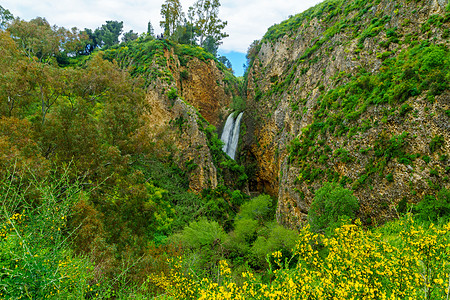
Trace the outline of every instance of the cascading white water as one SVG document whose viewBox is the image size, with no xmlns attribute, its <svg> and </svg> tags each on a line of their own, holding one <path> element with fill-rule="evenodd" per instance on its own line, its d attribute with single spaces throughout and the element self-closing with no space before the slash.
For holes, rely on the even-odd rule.
<svg viewBox="0 0 450 300">
<path fill-rule="evenodd" d="M 234 123 L 234 121 L 233 114 L 230 114 L 227 119 L 222 133 L 221 139 L 224 144 L 223 149 L 222 147 L 223 152 L 227 153 L 229 146 L 229 142 L 232 138 L 233 130 L 235 121 Z"/>
<path fill-rule="evenodd" d="M 235 120 L 233 117 L 233 114 L 230 114 L 227 119 L 222 133 L 221 140 L 224 142 L 223 151 L 233 159 L 235 159 L 235 156 L 239 139 L 240 124 L 243 115 L 242 111 Z"/>
<path fill-rule="evenodd" d="M 235 121 L 231 143 L 229 147 L 228 152 L 227 154 L 233 159 L 235 159 L 235 156 L 239 140 L 240 125 L 243 114 L 243 112 L 241 112 L 238 116 Z"/>
</svg>

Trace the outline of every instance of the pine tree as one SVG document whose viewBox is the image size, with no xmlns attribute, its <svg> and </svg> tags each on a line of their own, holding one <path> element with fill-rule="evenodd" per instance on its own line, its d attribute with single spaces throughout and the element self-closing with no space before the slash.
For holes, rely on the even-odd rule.
<svg viewBox="0 0 450 300">
<path fill-rule="evenodd" d="M 154 37 L 154 29 L 151 23 L 151 21 L 149 21 L 148 24 L 147 34 L 150 36 Z"/>
</svg>

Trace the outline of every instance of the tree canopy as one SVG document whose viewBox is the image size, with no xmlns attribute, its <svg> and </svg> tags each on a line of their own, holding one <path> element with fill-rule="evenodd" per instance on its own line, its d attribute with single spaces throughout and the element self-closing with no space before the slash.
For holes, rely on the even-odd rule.
<svg viewBox="0 0 450 300">
<path fill-rule="evenodd" d="M 160 25 L 164 30 L 164 35 L 167 37 L 172 37 L 176 30 L 178 26 L 180 26 L 182 21 L 184 17 L 184 13 L 183 13 L 181 4 L 179 0 L 166 0 L 164 4 L 162 5 L 161 10 L 161 15 L 163 19 L 160 23 Z"/>
<path fill-rule="evenodd" d="M 219 0 L 197 0 L 192 7 L 189 8 L 188 16 L 192 20 L 194 25 L 198 28 L 200 33 L 199 38 L 200 44 L 202 47 L 209 36 L 210 42 L 212 38 L 217 45 L 220 45 L 223 38 L 228 37 L 227 33 L 223 32 L 223 30 L 227 24 L 227 23 L 218 18 L 220 4 Z"/>
<path fill-rule="evenodd" d="M 0 29 L 4 29 L 6 28 L 6 24 L 10 21 L 14 19 L 14 18 L 10 11 L 9 10 L 4 8 L 0 5 Z"/>
<path fill-rule="evenodd" d="M 195 45 L 199 45 L 209 52 L 217 56 L 217 50 L 222 41 L 228 34 L 223 31 L 227 23 L 218 18 L 220 4 L 219 0 L 198 0 L 190 7 L 186 18 L 181 6 L 179 0 L 166 0 L 161 9 L 161 14 L 164 20 L 159 23 L 164 30 L 164 36 L 180 43 Z"/>
</svg>

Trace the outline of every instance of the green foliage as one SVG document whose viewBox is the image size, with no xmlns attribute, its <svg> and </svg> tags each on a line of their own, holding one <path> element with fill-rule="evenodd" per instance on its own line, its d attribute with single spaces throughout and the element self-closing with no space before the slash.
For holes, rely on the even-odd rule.
<svg viewBox="0 0 450 300">
<path fill-rule="evenodd" d="M 106 21 L 106 24 L 103 24 L 101 27 L 96 29 L 94 33 L 96 42 L 99 47 L 110 47 L 114 45 L 119 43 L 119 37 L 121 34 L 123 30 L 123 21 Z"/>
<path fill-rule="evenodd" d="M 189 77 L 189 72 L 186 70 L 184 70 L 180 72 L 180 78 L 183 80 L 187 80 Z"/>
<path fill-rule="evenodd" d="M 42 299 L 47 297 L 56 298 L 83 298 L 89 287 L 89 283 L 92 279 L 92 266 L 88 260 L 76 257 L 70 248 L 69 237 L 77 233 L 69 230 L 66 226 L 73 204 L 85 193 L 81 191 L 79 182 L 70 182 L 67 171 L 60 177 L 37 178 L 31 182 L 38 194 L 39 200 L 35 206 L 29 205 L 24 196 L 23 191 L 27 186 L 15 186 L 12 179 L 21 181 L 13 171 L 8 178 L 0 183 L 0 201 L 2 205 L 0 213 L 0 294 L 2 298 L 9 299 L 31 298 Z"/>
<path fill-rule="evenodd" d="M 14 17 L 9 10 L 4 8 L 1 5 L 0 8 L 0 28 L 1 30 L 5 29 L 9 21 L 13 20 L 14 18 Z"/>
<path fill-rule="evenodd" d="M 419 218 L 425 221 L 430 221 L 434 222 L 439 221 L 442 219 L 447 221 L 450 217 L 450 190 L 443 188 L 435 195 L 426 195 L 422 201 L 416 206 L 417 214 Z"/>
<path fill-rule="evenodd" d="M 176 100 L 179 96 L 178 97 L 178 92 L 176 88 L 174 87 L 172 87 L 167 93 L 167 95 L 168 99 L 172 101 Z"/>
<path fill-rule="evenodd" d="M 171 239 L 175 244 L 181 243 L 185 251 L 184 258 L 185 269 L 191 271 L 200 276 L 206 276 L 215 278 L 217 273 L 217 264 L 222 257 L 223 254 L 221 250 L 223 243 L 226 238 L 226 234 L 220 224 L 215 221 L 210 221 L 205 218 L 201 218 L 197 221 L 192 221 L 178 234 L 172 236 Z"/>
<path fill-rule="evenodd" d="M 269 195 L 261 195 L 254 198 L 249 201 L 250 202 L 245 203 L 241 206 L 240 211 L 235 218 L 238 220 L 242 218 L 245 219 L 253 219 L 257 220 L 262 223 L 271 219 L 273 215 L 274 211 L 272 204 L 272 200 Z"/>
<path fill-rule="evenodd" d="M 254 242 L 257 236 L 257 231 L 259 228 L 259 223 L 257 220 L 250 218 L 237 218 L 235 221 L 234 226 L 235 242 L 246 244 L 250 244 Z"/>
<path fill-rule="evenodd" d="M 223 31 L 228 22 L 224 22 L 218 18 L 220 4 L 220 0 L 204 1 L 197 0 L 192 7 L 189 8 L 189 19 L 193 21 L 193 25 L 198 29 L 199 37 L 199 41 L 200 45 L 207 49 L 206 44 L 208 43 L 208 39 L 215 44 L 212 48 L 217 48 L 222 42 L 224 38 L 228 37 L 228 34 Z"/>
<path fill-rule="evenodd" d="M 201 60 L 202 61 L 206 62 L 210 60 L 216 60 L 215 56 L 201 47 L 196 46 L 192 46 L 183 44 L 179 44 L 176 48 L 176 54 L 178 55 L 185 56 L 189 57 L 189 56 L 197 58 Z"/>
<path fill-rule="evenodd" d="M 272 252 L 278 251 L 282 252 L 284 257 L 290 257 L 298 239 L 298 234 L 296 231 L 285 228 L 283 226 L 276 224 L 270 224 L 269 227 L 268 234 L 264 235 L 259 235 L 255 242 L 253 244 L 250 250 L 249 263 L 256 269 L 263 269 L 269 267 L 269 262 L 273 263 L 273 259 L 271 256 Z"/>
<path fill-rule="evenodd" d="M 394 180 L 393 174 L 391 173 L 389 173 L 386 177 L 387 181 L 389 182 L 393 182 Z"/>
<path fill-rule="evenodd" d="M 322 187 L 315 191 L 315 195 L 308 214 L 308 221 L 312 230 L 317 231 L 331 230 L 340 225 L 343 220 L 350 220 L 354 218 L 356 212 L 359 208 L 358 199 L 354 196 L 352 191 L 345 189 L 341 186 L 335 183 L 325 183 Z"/>
<path fill-rule="evenodd" d="M 198 249 L 204 247 L 211 246 L 215 244 L 223 242 L 225 238 L 225 233 L 222 228 L 217 222 L 213 221 L 209 221 L 205 218 L 202 218 L 197 221 L 194 221 L 184 228 L 179 238 L 183 244 L 190 248 L 194 249 Z"/>
<path fill-rule="evenodd" d="M 429 145 L 430 148 L 430 152 L 433 153 L 435 152 L 443 146 L 445 142 L 444 137 L 441 135 L 433 137 Z"/>
<path fill-rule="evenodd" d="M 75 56 L 83 53 L 87 40 L 87 36 L 76 29 L 68 30 L 62 27 L 51 26 L 45 18 L 38 17 L 27 22 L 18 18 L 11 21 L 11 24 L 8 25 L 7 32 L 10 33 L 23 52 L 29 58 L 36 57 L 39 61 L 49 63 L 55 60 L 62 63 L 68 59 L 68 56 Z"/>
<path fill-rule="evenodd" d="M 431 71 L 436 68 L 441 67 L 446 63 L 446 60 L 447 54 L 445 50 L 441 48 L 437 47 L 430 47 L 430 49 L 426 51 L 425 50 L 425 55 L 423 57 L 423 69 L 428 72 Z"/>
<path fill-rule="evenodd" d="M 230 230 L 233 218 L 234 218 L 236 207 L 234 207 L 230 200 L 232 196 L 230 190 L 224 185 L 220 185 L 213 189 L 206 189 L 202 190 L 202 209 L 197 213 L 200 215 L 216 221 L 226 230 Z"/>
<path fill-rule="evenodd" d="M 164 4 L 161 7 L 160 13 L 163 19 L 160 23 L 160 25 L 164 30 L 164 36 L 167 38 L 171 38 L 176 41 L 178 36 L 174 36 L 175 30 L 176 32 L 177 27 L 181 25 L 182 19 L 184 14 L 183 13 L 180 1 L 178 0 L 166 0 Z"/>
<path fill-rule="evenodd" d="M 240 96 L 237 96 L 233 97 L 233 100 L 231 104 L 231 108 L 235 113 L 239 113 L 245 110 L 246 108 L 246 103 L 244 99 Z"/>
<path fill-rule="evenodd" d="M 399 115 L 401 116 L 405 116 L 408 112 L 412 111 L 413 108 L 408 104 L 404 104 L 400 107 L 399 111 Z"/>
<path fill-rule="evenodd" d="M 399 162 L 405 164 L 410 164 L 415 157 L 409 155 L 403 150 L 407 145 L 406 137 L 410 136 L 408 132 L 404 132 L 398 136 L 394 136 L 387 140 L 382 137 L 375 142 L 375 156 L 379 157 L 383 157 L 387 162 L 392 158 L 397 157 Z"/>
<path fill-rule="evenodd" d="M 199 209 L 201 208 L 202 202 L 199 196 L 193 193 L 188 191 L 189 185 L 188 173 L 184 172 L 171 162 L 164 162 L 156 158 L 136 157 L 135 168 L 143 173 L 146 178 L 150 179 L 154 186 L 158 187 L 168 192 L 164 200 L 167 201 L 170 206 L 174 211 L 172 216 L 173 220 L 171 227 L 168 231 L 170 233 L 181 229 L 197 216 Z M 194 166 L 191 162 L 191 166 L 194 167 Z"/>
</svg>

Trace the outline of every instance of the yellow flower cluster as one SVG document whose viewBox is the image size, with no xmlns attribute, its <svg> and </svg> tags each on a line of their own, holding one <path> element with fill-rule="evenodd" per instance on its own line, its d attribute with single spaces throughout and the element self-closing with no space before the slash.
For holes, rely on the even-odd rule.
<svg viewBox="0 0 450 300">
<path fill-rule="evenodd" d="M 15 231 L 14 226 L 20 225 L 25 219 L 25 214 L 15 213 L 8 219 L 7 219 L 5 223 L 1 225 L 0 230 L 0 240 L 2 240 L 7 239 L 8 235 L 13 232 Z M 21 232 L 20 228 L 15 227 L 17 231 L 18 230 Z"/>
<path fill-rule="evenodd" d="M 220 277 L 215 283 L 207 278 L 199 279 L 190 274 L 182 274 L 179 269 L 180 265 L 169 274 L 155 278 L 154 282 L 164 289 L 167 294 L 175 299 L 423 299 L 444 299 L 447 294 L 450 272 L 450 224 L 438 228 L 432 225 L 425 228 L 414 223 L 412 218 L 397 222 L 396 226 L 403 229 L 393 237 L 368 231 L 357 225 L 345 225 L 336 229 L 333 236 L 327 237 L 313 233 L 308 227 L 301 229 L 293 257 L 283 258 L 281 251 L 276 251 L 272 255 L 278 268 L 273 272 L 274 278 L 271 282 L 258 281 L 252 272 L 245 272 L 241 275 L 243 283 L 238 285 L 231 275 L 232 271 L 225 260 L 219 263 Z M 297 267 L 289 268 L 293 261 Z"/>
</svg>

